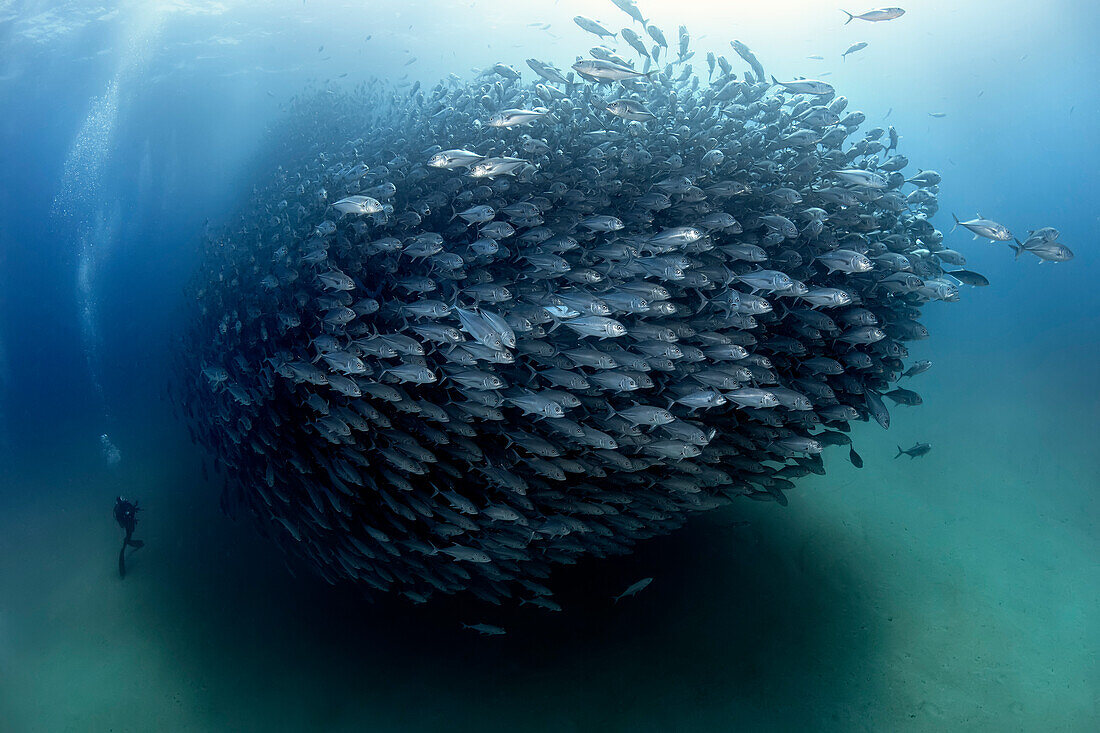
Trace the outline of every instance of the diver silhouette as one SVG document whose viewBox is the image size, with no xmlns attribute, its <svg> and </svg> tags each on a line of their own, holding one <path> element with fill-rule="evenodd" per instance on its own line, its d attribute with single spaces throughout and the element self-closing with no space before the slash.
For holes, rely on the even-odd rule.
<svg viewBox="0 0 1100 733">
<path fill-rule="evenodd" d="M 120 527 L 124 529 L 126 533 L 119 555 L 118 565 L 120 577 L 125 577 L 125 555 L 127 547 L 132 547 L 136 549 L 142 548 L 145 542 L 131 538 L 136 526 L 137 518 L 136 514 L 140 508 L 136 502 L 131 502 L 122 497 L 116 497 L 116 503 L 114 507 L 114 516 Z"/>
</svg>

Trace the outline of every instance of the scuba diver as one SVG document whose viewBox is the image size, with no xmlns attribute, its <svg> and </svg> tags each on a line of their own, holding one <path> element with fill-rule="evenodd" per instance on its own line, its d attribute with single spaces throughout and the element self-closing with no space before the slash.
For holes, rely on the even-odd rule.
<svg viewBox="0 0 1100 733">
<path fill-rule="evenodd" d="M 124 529 L 126 533 L 119 555 L 118 565 L 120 577 L 125 577 L 125 554 L 128 546 L 137 549 L 143 547 L 144 541 L 132 539 L 137 520 L 136 514 L 140 508 L 136 502 L 131 502 L 122 497 L 117 497 L 114 509 L 114 516 L 120 527 Z"/>
</svg>

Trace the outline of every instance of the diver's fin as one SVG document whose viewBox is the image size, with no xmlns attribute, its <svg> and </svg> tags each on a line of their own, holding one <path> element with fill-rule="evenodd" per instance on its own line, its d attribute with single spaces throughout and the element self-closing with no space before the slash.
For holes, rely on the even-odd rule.
<svg viewBox="0 0 1100 733">
<path fill-rule="evenodd" d="M 144 542 L 140 540 L 128 540 L 126 544 L 136 549 L 140 549 L 144 546 Z"/>
</svg>

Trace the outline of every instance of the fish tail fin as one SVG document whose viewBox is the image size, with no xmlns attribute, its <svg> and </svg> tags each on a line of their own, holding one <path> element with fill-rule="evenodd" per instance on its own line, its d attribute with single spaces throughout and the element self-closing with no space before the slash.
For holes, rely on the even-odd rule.
<svg viewBox="0 0 1100 733">
<path fill-rule="evenodd" d="M 772 82 L 777 85 L 779 85 L 780 84 L 774 75 L 771 75 Z"/>
<path fill-rule="evenodd" d="M 954 220 L 954 224 L 951 229 L 950 232 L 954 232 L 958 225 L 961 223 L 957 216 L 953 213 L 952 212 L 952 216 Z"/>
<path fill-rule="evenodd" d="M 901 448 L 899 444 L 897 447 L 898 453 L 894 456 L 895 460 L 896 458 L 901 456 L 904 452 L 902 448 Z"/>
<path fill-rule="evenodd" d="M 694 290 L 699 297 L 700 301 L 700 307 L 696 310 L 696 314 L 701 313 L 706 306 L 708 302 L 706 298 L 701 289 L 698 288 Z"/>
<path fill-rule="evenodd" d="M 863 460 L 861 456 L 856 452 L 854 448 L 850 448 L 849 458 L 851 462 L 855 467 L 859 468 L 863 468 Z"/>
<path fill-rule="evenodd" d="M 1018 238 L 1014 238 L 1015 244 L 1009 244 L 1010 248 L 1015 252 L 1015 259 L 1018 259 L 1025 250 L 1025 248 Z"/>
<path fill-rule="evenodd" d="M 844 25 L 846 25 L 852 21 L 855 17 L 854 15 L 843 9 L 839 9 L 848 16 L 848 20 L 846 21 L 845 21 Z"/>
</svg>

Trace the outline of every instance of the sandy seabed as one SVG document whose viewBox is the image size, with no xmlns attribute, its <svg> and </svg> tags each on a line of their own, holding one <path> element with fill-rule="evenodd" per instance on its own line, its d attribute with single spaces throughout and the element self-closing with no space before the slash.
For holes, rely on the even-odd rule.
<svg viewBox="0 0 1100 733">
<path fill-rule="evenodd" d="M 97 454 L 97 428 L 75 425 L 67 439 L 6 461 L 0 497 L 0 720 L 3 731 L 602 731 L 862 730 L 1092 731 L 1100 729 L 1100 539 L 1097 529 L 1100 460 L 1095 449 L 1096 389 L 1050 378 L 1050 364 L 1033 364 L 1036 374 L 986 374 L 961 353 L 939 358 L 935 371 L 918 379 L 926 406 L 895 409 L 891 431 L 860 424 L 853 432 L 867 467 L 854 470 L 841 448 L 827 448 L 828 476 L 803 479 L 788 508 L 746 501 L 695 519 L 683 532 L 645 544 L 631 557 L 589 562 L 557 572 L 550 581 L 565 612 L 495 607 L 454 599 L 420 608 L 390 598 L 368 605 L 354 591 L 289 573 L 278 553 L 243 522 L 234 523 L 218 513 L 218 485 L 200 480 L 199 454 L 162 406 L 122 423 L 115 435 L 125 458 L 111 471 Z M 144 507 L 137 535 L 148 544 L 131 558 L 129 576 L 120 582 L 115 565 L 122 534 L 111 518 L 113 496 L 139 497 Z M 657 579 L 639 597 L 612 606 L 610 596 L 644 575 Z M 893 458 L 896 443 L 933 442 L 933 451 L 924 459 Z M 459 626 L 480 621 L 504 625 L 508 636 L 481 638 Z"/>
</svg>

